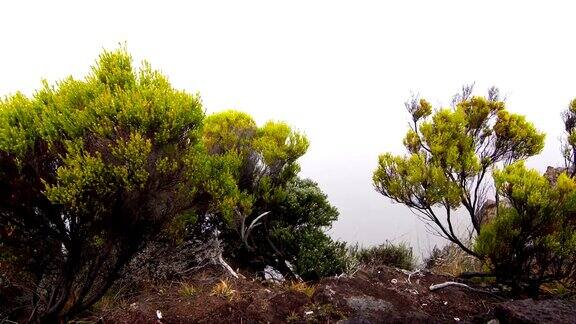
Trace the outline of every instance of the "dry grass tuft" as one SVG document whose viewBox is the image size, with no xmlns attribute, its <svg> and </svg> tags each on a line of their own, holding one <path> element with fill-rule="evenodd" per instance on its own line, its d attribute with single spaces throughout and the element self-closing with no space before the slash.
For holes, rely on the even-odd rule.
<svg viewBox="0 0 576 324">
<path fill-rule="evenodd" d="M 222 280 L 213 287 L 211 294 L 212 295 L 220 297 L 225 298 L 231 301 L 237 293 L 234 289 L 233 290 L 231 285 L 227 279 L 223 280 Z"/>
<path fill-rule="evenodd" d="M 445 246 L 441 249 L 435 247 L 429 256 L 424 261 L 426 268 L 431 270 L 434 272 L 444 274 L 448 274 L 452 276 L 458 276 L 464 272 L 481 272 L 483 269 L 481 261 L 463 251 L 455 244 L 452 243 Z"/>
<path fill-rule="evenodd" d="M 298 292 L 304 293 L 307 297 L 311 298 L 315 291 L 315 286 L 307 284 L 306 282 L 290 282 L 288 286 L 288 290 Z"/>
</svg>

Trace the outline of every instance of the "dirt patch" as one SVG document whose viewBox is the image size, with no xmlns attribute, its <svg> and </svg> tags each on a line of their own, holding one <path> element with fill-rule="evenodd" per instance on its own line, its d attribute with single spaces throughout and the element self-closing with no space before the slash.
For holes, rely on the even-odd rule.
<svg viewBox="0 0 576 324">
<path fill-rule="evenodd" d="M 494 305 L 499 300 L 489 295 L 455 287 L 450 287 L 434 292 L 429 291 L 429 285 L 455 280 L 454 278 L 427 273 L 417 273 L 409 277 L 401 271 L 391 268 L 383 267 L 369 272 L 363 270 L 351 278 L 332 278 L 321 281 L 320 285 L 324 289 L 318 289 L 314 299 L 320 301 L 333 303 L 342 309 L 346 309 L 354 316 L 375 322 L 384 321 L 393 322 L 397 321 L 404 322 L 426 322 L 435 321 L 442 322 L 471 321 L 480 315 L 489 314 L 493 311 Z M 349 302 L 351 298 L 363 301 L 364 307 L 353 307 Z M 383 301 L 387 304 L 375 304 L 374 301 Z"/>
<path fill-rule="evenodd" d="M 493 318 L 495 305 L 501 301 L 491 295 L 456 287 L 449 287 L 431 293 L 428 289 L 430 285 L 455 280 L 451 277 L 422 272 L 410 275 L 398 269 L 382 267 L 378 269 L 360 271 L 351 277 L 326 278 L 314 285 L 314 293 L 308 295 L 291 287 L 288 283 L 282 285 L 272 284 L 253 278 L 227 279 L 229 292 L 226 296 L 214 294 L 213 289 L 225 276 L 217 269 L 202 270 L 178 282 L 171 282 L 122 297 L 108 304 L 102 304 L 88 317 L 92 320 L 100 320 L 106 323 L 153 323 L 158 321 L 157 310 L 162 313 L 162 323 L 335 323 L 385 323 L 390 322 L 435 323 L 486 321 Z M 190 289 L 182 290 L 183 282 Z"/>
</svg>

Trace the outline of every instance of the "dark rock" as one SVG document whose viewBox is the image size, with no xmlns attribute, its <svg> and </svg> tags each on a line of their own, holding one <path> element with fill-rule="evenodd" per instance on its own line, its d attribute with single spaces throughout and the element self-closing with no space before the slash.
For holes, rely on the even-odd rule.
<svg viewBox="0 0 576 324">
<path fill-rule="evenodd" d="M 544 177 L 553 185 L 555 185 L 557 179 L 560 175 L 561 173 L 569 171 L 568 170 L 568 169 L 564 167 L 556 167 L 548 166 L 544 174 Z"/>
<path fill-rule="evenodd" d="M 391 303 L 384 300 L 374 298 L 370 296 L 353 296 L 346 298 L 347 303 L 350 308 L 357 312 L 361 314 L 365 313 L 369 311 L 378 311 L 389 312 L 393 311 L 394 307 Z"/>
<path fill-rule="evenodd" d="M 497 205 L 495 201 L 488 198 L 482 206 L 478 214 L 479 214 L 480 224 L 483 225 L 488 223 L 497 216 Z"/>
<path fill-rule="evenodd" d="M 495 314 L 501 323 L 576 323 L 576 301 L 560 300 L 556 299 L 542 300 L 525 299 L 523 300 L 510 301 L 498 304 L 495 309 Z"/>
</svg>

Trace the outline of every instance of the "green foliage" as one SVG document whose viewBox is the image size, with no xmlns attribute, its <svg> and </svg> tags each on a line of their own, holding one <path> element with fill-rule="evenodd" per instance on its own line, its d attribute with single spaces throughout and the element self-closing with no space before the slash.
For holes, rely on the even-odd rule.
<svg viewBox="0 0 576 324">
<path fill-rule="evenodd" d="M 343 272 L 344 268 L 345 245 L 339 242 L 335 242 L 322 231 L 327 228 L 338 218 L 338 210 L 329 204 L 327 197 L 314 182 L 308 179 L 295 178 L 287 184 L 283 190 L 277 192 L 275 199 L 270 204 L 271 216 L 269 220 L 269 225 L 271 229 L 270 236 L 276 247 L 284 254 L 286 259 L 296 265 L 296 270 L 304 279 L 315 279 Z"/>
<path fill-rule="evenodd" d="M 270 121 L 259 128 L 249 115 L 231 110 L 207 116 L 202 138 L 208 155 L 200 168 L 208 174 L 201 179 L 216 179 L 213 187 L 205 182 L 197 184 L 204 194 L 210 196 L 213 205 L 202 211 L 204 222 L 198 225 L 207 228 L 217 226 L 223 233 L 223 237 L 228 246 L 228 254 L 238 263 L 248 265 L 257 261 L 276 266 L 289 274 L 284 261 L 288 261 L 295 265 L 296 271 L 305 277 L 318 277 L 339 272 L 342 268 L 338 260 L 327 259 L 319 263 L 314 259 L 319 253 L 336 258 L 342 249 L 340 244 L 334 242 L 323 232 L 338 216 L 337 210 L 329 204 L 327 198 L 313 181 L 300 179 L 297 175 L 300 169 L 297 161 L 307 150 L 309 143 L 305 136 L 293 130 L 286 123 Z"/>
<path fill-rule="evenodd" d="M 203 113 L 199 97 L 172 88 L 166 78 L 146 63 L 137 71 L 132 66 L 132 59 L 124 48 L 112 52 L 104 51 L 88 76 L 82 80 L 67 78 L 53 85 L 47 83 L 30 98 L 18 93 L 0 100 L 0 219 L 2 246 L 13 250 L 19 257 L 20 269 L 34 276 L 29 298 L 40 321 L 52 321 L 56 318 L 64 319 L 94 304 L 106 291 L 119 270 L 146 241 L 154 237 L 177 215 L 191 210 L 196 191 L 194 184 L 202 181 L 192 171 L 202 152 L 199 148 Z"/>
<path fill-rule="evenodd" d="M 306 137 L 297 132 L 293 132 L 290 127 L 286 123 L 269 121 L 259 131 L 258 138 L 255 142 L 255 147 L 261 152 L 264 162 L 274 168 L 278 168 L 287 164 L 292 164 L 308 150 L 309 143 Z"/>
<path fill-rule="evenodd" d="M 215 154 L 222 154 L 232 152 L 242 156 L 250 153 L 254 146 L 253 142 L 257 134 L 258 129 L 256 124 L 252 117 L 245 113 L 232 110 L 222 112 L 210 115 L 205 119 L 203 137 L 205 145 L 210 153 Z"/>
<path fill-rule="evenodd" d="M 182 282 L 179 291 L 179 295 L 184 298 L 191 298 L 195 296 L 198 292 L 198 290 L 195 286 L 190 283 Z"/>
<path fill-rule="evenodd" d="M 494 173 L 495 182 L 500 193 L 510 201 L 510 206 L 501 205 L 497 217 L 483 228 L 475 243 L 475 250 L 489 261 L 499 279 L 513 284 L 517 290 L 527 289 L 529 293 L 537 294 L 539 286 L 545 282 L 576 279 L 576 221 L 574 217 L 576 210 L 576 181 L 563 173 L 552 182 L 534 170 L 526 169 L 523 162 L 518 162 Z"/>
<path fill-rule="evenodd" d="M 316 228 L 309 228 L 304 230 L 300 230 L 296 236 L 298 246 L 298 252 L 295 265 L 297 273 L 303 278 L 307 280 L 316 280 L 320 278 L 340 274 L 346 271 L 346 266 L 347 251 L 345 243 L 334 241 L 322 231 Z"/>
<path fill-rule="evenodd" d="M 303 225 L 308 225 L 316 227 L 327 227 L 338 218 L 338 210 L 328 202 L 327 197 L 318 186 L 318 184 L 309 179 L 296 178 L 287 183 L 283 191 L 277 195 L 271 210 L 276 216 L 274 225 L 279 226 L 283 225 L 297 227 Z"/>
<path fill-rule="evenodd" d="M 463 206 L 468 213 L 475 231 L 479 233 L 482 220 L 478 211 L 486 198 L 487 172 L 500 161 L 506 163 L 531 156 L 541 151 L 544 143 L 544 134 L 540 133 L 522 116 L 507 112 L 503 101 L 498 100 L 498 91 L 492 87 L 487 97 L 471 96 L 472 87 L 464 87 L 462 93 L 456 96 L 452 108 L 441 109 L 432 114 L 430 104 L 425 100 L 414 99 L 406 104 L 408 110 L 411 114 L 413 123 L 404 140 L 408 155 L 398 155 L 387 153 L 380 155 L 377 168 L 373 176 L 373 184 L 379 193 L 416 211 L 435 225 L 439 234 L 456 244 L 466 252 L 476 254 L 459 239 L 452 226 L 452 211 Z"/>
<path fill-rule="evenodd" d="M 394 244 L 387 242 L 385 243 L 374 247 L 354 249 L 352 252 L 361 264 L 371 267 L 388 266 L 409 270 L 413 270 L 416 266 L 416 260 L 413 254 L 412 248 L 407 243 Z"/>
<path fill-rule="evenodd" d="M 308 141 L 303 135 L 292 130 L 287 124 L 278 122 L 269 122 L 259 129 L 250 116 L 244 113 L 231 110 L 207 116 L 202 137 L 206 152 L 204 158 L 195 162 L 195 167 L 205 174 L 198 185 L 204 192 L 212 197 L 211 201 L 218 205 L 211 206 L 209 213 L 216 210 L 221 214 L 228 225 L 239 230 L 247 215 L 263 212 L 252 208 L 254 204 L 261 205 L 262 201 L 272 199 L 275 189 L 281 186 L 295 176 L 299 169 L 296 160 L 305 153 L 308 146 Z M 213 179 L 208 183 L 204 183 L 205 179 Z"/>
</svg>

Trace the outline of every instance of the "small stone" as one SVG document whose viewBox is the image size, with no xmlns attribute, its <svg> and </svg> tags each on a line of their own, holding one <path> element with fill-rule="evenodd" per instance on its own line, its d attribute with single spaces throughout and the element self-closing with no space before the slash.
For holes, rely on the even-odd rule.
<svg viewBox="0 0 576 324">
<path fill-rule="evenodd" d="M 264 270 L 264 276 L 265 280 L 276 283 L 281 283 L 285 281 L 284 277 L 279 271 L 274 268 L 270 266 L 266 266 Z"/>
</svg>

